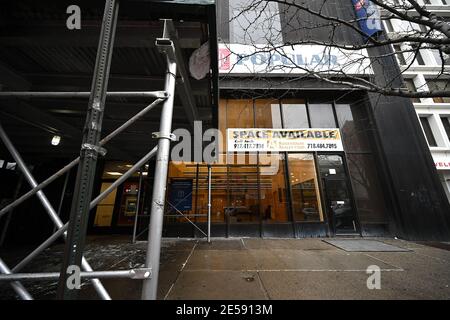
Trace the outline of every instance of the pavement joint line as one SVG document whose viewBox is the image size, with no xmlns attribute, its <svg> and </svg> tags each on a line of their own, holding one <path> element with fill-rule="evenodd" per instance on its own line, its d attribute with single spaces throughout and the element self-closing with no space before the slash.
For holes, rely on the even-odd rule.
<svg viewBox="0 0 450 320">
<path fill-rule="evenodd" d="M 398 269 L 402 269 L 402 270 L 404 269 L 400 267 L 391 263 L 389 263 L 379 258 L 373 256 L 367 253 L 364 254 L 369 257 L 379 261 L 383 263 L 391 266 Z"/>
<path fill-rule="evenodd" d="M 450 262 L 448 260 L 432 256 L 414 251 L 417 255 L 425 257 L 431 258 L 440 262 L 446 263 Z M 439 249 L 437 250 L 441 250 L 443 249 Z"/>
<path fill-rule="evenodd" d="M 248 250 L 248 249 L 244 241 L 244 238 L 240 238 L 241 241 L 244 249 Z"/>
<path fill-rule="evenodd" d="M 238 269 L 240 270 L 232 269 L 194 269 L 188 270 L 188 269 L 183 272 L 366 272 L 368 269 Z M 404 272 L 404 269 L 400 268 L 401 269 L 380 269 L 380 271 L 385 272 Z"/>
<path fill-rule="evenodd" d="M 184 269 L 193 253 L 199 241 L 197 240 L 192 248 L 190 253 L 185 261 L 182 265 L 181 269 L 177 272 L 177 275 L 175 279 L 169 288 L 166 294 L 163 299 L 163 300 L 167 300 L 167 299 L 176 283 L 181 273 Z"/>
<path fill-rule="evenodd" d="M 259 282 L 260 286 L 267 300 L 272 300 L 269 295 L 268 291 L 264 285 L 264 284 L 262 280 L 258 271 L 256 272 Z"/>
</svg>

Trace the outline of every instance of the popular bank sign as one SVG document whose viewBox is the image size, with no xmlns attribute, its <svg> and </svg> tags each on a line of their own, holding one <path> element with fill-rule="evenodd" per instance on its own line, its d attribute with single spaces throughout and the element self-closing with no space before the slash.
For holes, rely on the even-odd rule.
<svg viewBox="0 0 450 320">
<path fill-rule="evenodd" d="M 232 44 L 219 44 L 219 72 L 223 74 L 228 73 L 235 75 L 241 74 L 246 76 L 250 73 L 264 73 L 288 75 L 293 73 L 293 75 L 312 72 L 331 73 L 336 74 L 340 73 L 353 74 L 368 74 L 372 73 L 368 56 L 366 50 L 355 50 L 349 51 L 338 48 L 334 48 L 317 45 L 300 45 L 276 47 L 271 47 L 254 45 Z"/>
</svg>

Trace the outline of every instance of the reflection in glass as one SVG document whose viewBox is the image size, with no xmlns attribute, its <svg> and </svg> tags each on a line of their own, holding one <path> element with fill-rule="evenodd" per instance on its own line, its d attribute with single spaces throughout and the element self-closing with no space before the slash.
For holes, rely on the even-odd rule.
<svg viewBox="0 0 450 320">
<path fill-rule="evenodd" d="M 282 105 L 282 109 L 283 119 L 284 128 L 309 128 L 308 118 L 307 114 L 306 105 L 303 103 L 287 103 L 283 101 Z"/>
<path fill-rule="evenodd" d="M 313 154 L 299 154 L 288 154 L 289 177 L 292 193 L 292 205 L 294 220 L 297 221 L 323 221 L 323 215 L 321 205 L 319 198 L 319 190 L 315 167 Z"/>
<path fill-rule="evenodd" d="M 251 164 L 247 157 L 245 164 L 241 165 L 229 165 L 228 168 L 228 181 L 227 179 L 229 203 L 224 209 L 226 217 L 229 219 L 229 223 L 240 223 L 244 222 L 249 223 L 259 223 L 259 209 L 258 174 L 258 169 L 257 164 Z"/>
<path fill-rule="evenodd" d="M 309 104 L 308 107 L 310 117 L 311 127 L 314 128 L 335 128 L 336 126 L 332 105 L 330 104 Z"/>
<path fill-rule="evenodd" d="M 253 0 L 229 0 L 229 16 L 230 38 L 230 43 L 235 43 L 252 45 L 257 44 L 281 44 L 282 42 L 281 21 L 280 23 L 279 7 L 277 3 L 262 1 L 258 3 Z"/>
<path fill-rule="evenodd" d="M 362 224 L 373 223 L 387 223 L 387 219 L 385 215 L 386 210 L 384 198 L 382 192 L 381 185 L 376 170 L 375 164 L 372 155 L 366 154 L 348 154 L 347 157 L 349 172 L 353 187 L 353 191 L 354 197 L 358 211 L 358 216 Z"/>
<path fill-rule="evenodd" d="M 368 139 L 367 131 L 370 128 L 368 119 L 363 105 L 355 104 L 336 104 L 335 107 L 340 129 L 342 136 L 346 152 L 355 152 L 370 151 L 370 145 Z"/>
<path fill-rule="evenodd" d="M 260 199 L 261 215 L 263 222 L 269 223 L 274 222 L 288 222 L 287 205 L 287 198 L 285 176 L 285 167 L 284 154 L 260 154 L 259 160 L 260 182 Z"/>
<path fill-rule="evenodd" d="M 282 128 L 281 119 L 280 108 L 278 100 L 274 99 L 259 99 L 255 101 L 254 105 L 255 111 L 255 128 Z"/>
</svg>

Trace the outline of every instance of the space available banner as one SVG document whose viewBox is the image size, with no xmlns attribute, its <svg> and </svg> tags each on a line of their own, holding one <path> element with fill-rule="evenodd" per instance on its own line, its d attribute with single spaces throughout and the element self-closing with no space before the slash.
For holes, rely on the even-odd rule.
<svg viewBox="0 0 450 320">
<path fill-rule="evenodd" d="M 318 72 L 335 74 L 341 72 L 358 75 L 365 74 L 372 74 L 373 71 L 370 66 L 369 56 L 366 50 L 347 50 L 319 45 L 295 45 L 279 47 L 268 47 L 264 45 L 224 44 L 219 44 L 219 73 L 223 74 L 242 75 L 246 75 L 254 73 L 269 73 L 273 75 L 279 74 L 285 76 L 290 74 L 294 75 L 303 74 L 310 72 Z"/>
<path fill-rule="evenodd" d="M 241 128 L 229 128 L 227 131 L 227 148 L 228 152 L 271 152 L 294 151 L 343 151 L 343 147 L 340 132 L 338 128 L 327 128 L 311 129 L 307 128 L 293 129 L 277 129 Z"/>
</svg>

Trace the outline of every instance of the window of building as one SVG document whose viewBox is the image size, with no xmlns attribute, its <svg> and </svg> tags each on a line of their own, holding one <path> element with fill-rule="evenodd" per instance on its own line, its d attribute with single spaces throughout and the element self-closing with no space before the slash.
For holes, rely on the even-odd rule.
<svg viewBox="0 0 450 320">
<path fill-rule="evenodd" d="M 255 126 L 255 127 L 260 128 L 282 128 L 282 123 L 280 107 L 279 100 L 277 99 L 258 99 L 254 101 Z"/>
<path fill-rule="evenodd" d="M 328 20 L 307 12 L 290 4 L 289 1 L 286 5 L 280 4 L 279 8 L 284 42 L 295 43 L 301 40 L 302 41 L 312 40 L 327 41 L 334 43 L 351 44 L 358 44 L 362 42 L 362 37 L 350 27 L 345 25 L 332 23 Z M 326 1 L 320 0 L 310 0 L 306 1 L 300 1 L 302 6 L 307 6 L 311 11 L 320 12 L 325 16 L 331 16 L 336 17 L 345 21 L 352 21 L 355 27 L 359 27 L 356 20 L 355 22 L 354 9 L 351 1 L 341 0 Z"/>
<path fill-rule="evenodd" d="M 420 49 L 413 52 L 412 53 L 412 57 L 415 57 L 416 61 L 419 65 L 425 65 L 424 58 L 423 60 L 422 54 L 420 50 Z"/>
<path fill-rule="evenodd" d="M 448 137 L 449 141 L 450 141 L 450 120 L 449 116 L 441 116 L 441 120 L 445 129 L 447 137 Z"/>
<path fill-rule="evenodd" d="M 392 23 L 390 19 L 386 19 L 388 20 L 385 20 L 385 24 L 388 32 L 394 32 L 394 29 Z"/>
<path fill-rule="evenodd" d="M 230 43 L 249 44 L 278 44 L 283 43 L 279 10 L 279 5 L 276 3 L 261 1 L 257 3 L 253 0 L 228 0 L 229 4 L 229 37 Z"/>
<path fill-rule="evenodd" d="M 396 56 L 398 60 L 400 65 L 406 65 L 406 61 L 403 54 L 400 46 L 398 45 L 393 45 L 393 46 L 395 53 Z"/>
<path fill-rule="evenodd" d="M 319 189 L 313 155 L 305 153 L 288 153 L 289 179 L 291 188 L 292 198 L 292 208 L 294 220 L 299 222 L 306 221 L 323 221 L 323 215 L 321 205 L 319 198 Z"/>
<path fill-rule="evenodd" d="M 431 92 L 436 91 L 449 91 L 450 89 L 450 81 L 446 80 L 427 80 L 427 84 Z M 433 101 L 437 103 L 450 103 L 450 97 L 435 97 L 434 96 Z"/>
<path fill-rule="evenodd" d="M 284 152 L 279 154 L 260 154 L 259 159 L 259 186 L 260 212 L 261 218 L 264 223 L 283 222 L 289 222 L 288 209 L 289 205 L 285 177 L 285 156 Z"/>
<path fill-rule="evenodd" d="M 382 224 L 387 223 L 386 208 L 382 188 L 378 176 L 375 163 L 371 154 L 347 154 L 348 168 L 352 183 L 353 189 L 353 194 L 358 212 L 359 219 L 362 224 Z"/>
<path fill-rule="evenodd" d="M 337 118 L 339 123 L 339 124 L 345 149 L 348 152 L 365 152 L 370 151 L 370 145 L 367 132 L 370 128 L 369 122 L 363 104 L 335 104 Z"/>
<path fill-rule="evenodd" d="M 407 90 L 411 92 L 416 92 L 417 90 L 415 86 L 414 81 L 411 79 L 405 79 L 404 82 Z M 412 98 L 411 100 L 416 103 L 421 103 L 420 98 Z"/>
<path fill-rule="evenodd" d="M 308 109 L 310 118 L 311 128 L 336 128 L 336 123 L 334 115 L 333 110 L 332 104 L 320 104 L 312 103 L 308 105 Z"/>
<path fill-rule="evenodd" d="M 442 65 L 442 64 L 446 65 L 450 65 L 450 57 L 444 53 L 441 58 L 441 54 L 439 50 L 431 50 L 431 53 L 432 51 L 434 57 L 437 64 L 438 65 Z"/>
<path fill-rule="evenodd" d="M 429 146 L 433 147 L 437 146 L 437 144 L 430 125 L 429 120 L 427 116 L 420 116 L 420 121 L 422 125 L 423 130 L 429 145 Z"/>
<path fill-rule="evenodd" d="M 310 128 L 309 124 L 307 111 L 305 101 L 303 100 L 282 100 L 283 128 Z"/>
</svg>

